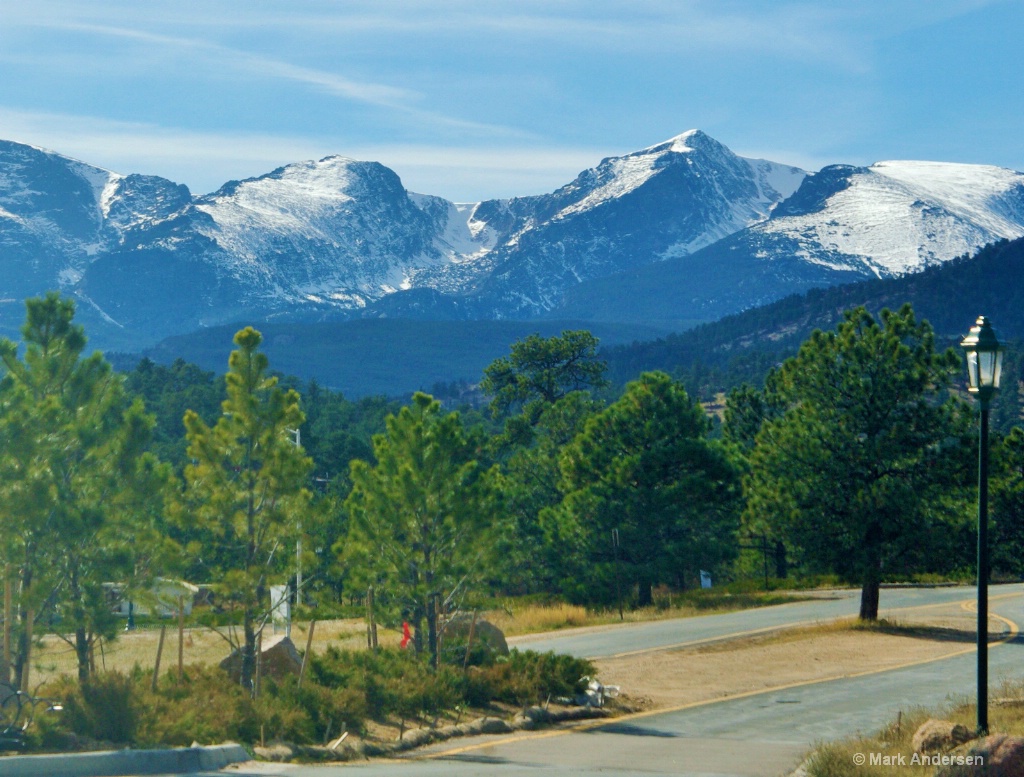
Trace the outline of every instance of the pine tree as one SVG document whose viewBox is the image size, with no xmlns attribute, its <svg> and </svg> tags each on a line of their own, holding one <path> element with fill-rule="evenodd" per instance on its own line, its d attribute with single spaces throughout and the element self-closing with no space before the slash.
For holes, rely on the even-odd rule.
<svg viewBox="0 0 1024 777">
<path fill-rule="evenodd" d="M 768 405 L 782 409 L 762 424 L 750 457 L 750 471 L 745 483 L 747 521 L 764 521 L 778 534 L 785 535 L 813 566 L 862 584 L 860 618 L 876 620 L 882 570 L 912 572 L 922 567 L 934 542 L 949 533 L 936 530 L 963 520 L 963 502 L 954 498 L 958 487 L 963 487 L 971 463 L 970 408 L 945 393 L 954 373 L 961 369 L 961 357 L 953 352 L 937 353 L 931 325 L 917 321 L 909 304 L 897 312 L 882 310 L 879 323 L 863 307 L 848 311 L 835 332 L 814 332 L 797 354 L 768 379 Z"/>
<path fill-rule="evenodd" d="M 522 409 L 522 415 L 534 424 L 545 406 L 551 404 L 572 392 L 609 385 L 604 375 L 608 366 L 597 358 L 598 339 L 586 330 L 566 330 L 559 336 L 547 338 L 534 334 L 513 344 L 509 356 L 498 358 L 485 369 L 481 389 L 486 394 L 492 396 L 491 409 L 495 416 L 505 415 L 516 409 Z"/>
<path fill-rule="evenodd" d="M 297 523 L 308 508 L 310 493 L 305 487 L 313 463 L 294 442 L 293 433 L 304 422 L 298 392 L 281 390 L 275 377 L 267 377 L 268 358 L 258 350 L 263 337 L 250 326 L 234 335 L 236 349 L 230 356 L 222 414 L 211 428 L 193 411 L 187 411 L 184 418 L 191 462 L 185 469 L 186 492 L 177 517 L 193 554 L 206 558 L 208 571 L 219 581 L 241 614 L 243 636 L 241 645 L 241 684 L 253 689 L 257 641 L 270 612 L 269 587 L 275 578 L 286 577 L 285 566 L 290 556 L 284 549 L 285 540 L 297 537 Z"/>
<path fill-rule="evenodd" d="M 576 598 L 609 597 L 615 563 L 622 563 L 626 578 L 638 586 L 640 605 L 651 604 L 651 584 L 682 579 L 686 571 L 715 568 L 733 553 L 739 512 L 739 474 L 723 445 L 705 438 L 710 425 L 701 407 L 690 399 L 683 388 L 663 373 L 646 373 L 628 386 L 620 399 L 588 420 L 582 433 L 563 451 L 560 462 L 567 495 L 560 506 L 542 514 L 555 543 L 577 558 L 577 570 L 565 583 Z M 618 532 L 620 557 L 617 562 L 612 543 L 613 530 Z"/>
<path fill-rule="evenodd" d="M 479 561 L 485 550 L 485 532 L 492 508 L 492 472 L 480 472 L 474 442 L 464 429 L 458 413 L 443 414 L 440 403 L 424 393 L 416 393 L 411 404 L 386 420 L 387 434 L 374 436 L 375 467 L 359 459 L 351 462 L 352 491 L 345 503 L 350 515 L 350 529 L 345 554 L 357 584 L 375 584 L 383 602 L 390 599 L 415 627 L 416 650 L 424 650 L 423 625 L 426 621 L 426 647 L 435 666 L 437 662 L 438 646 L 439 605 L 475 570 L 479 575 Z"/>
<path fill-rule="evenodd" d="M 81 681 L 89 678 L 91 649 L 97 638 L 112 638 L 117 632 L 103 589 L 104 581 L 121 580 L 131 585 L 139 574 L 150 570 L 145 560 L 159 554 L 162 541 L 159 526 L 163 495 L 171 473 L 145 451 L 154 424 L 139 402 L 130 402 L 120 379 L 98 353 L 82 359 L 86 341 L 82 327 L 73 323 L 74 303 L 54 293 L 27 301 L 27 320 L 22 330 L 25 346 L 24 361 L 17 358 L 17 345 L 9 340 L 0 341 L 0 357 L 7 372 L 0 384 L 0 497 L 4 563 L 17 574 L 19 640 L 13 665 L 18 682 L 27 670 L 28 634 L 35 623 L 59 618 L 62 634 L 71 632 Z"/>
</svg>

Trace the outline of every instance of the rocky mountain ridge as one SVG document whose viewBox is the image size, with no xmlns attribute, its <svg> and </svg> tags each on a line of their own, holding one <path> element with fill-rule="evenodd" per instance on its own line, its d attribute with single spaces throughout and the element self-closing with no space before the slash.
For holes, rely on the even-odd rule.
<svg viewBox="0 0 1024 777">
<path fill-rule="evenodd" d="M 996 167 L 890 161 L 867 168 L 834 165 L 812 175 L 791 166 L 739 157 L 715 139 L 695 130 L 634 153 L 606 159 L 551 194 L 465 204 L 406 191 L 396 173 L 381 164 L 337 156 L 292 164 L 256 178 L 231 182 L 212 194 L 193 196 L 186 187 L 158 177 L 114 173 L 32 146 L 0 141 L 0 330 L 12 334 L 21 320 L 23 298 L 55 287 L 76 297 L 96 345 L 134 351 L 175 334 L 224 323 L 375 317 L 454 319 L 520 319 L 551 316 L 608 320 L 710 319 L 807 288 L 859 277 L 897 275 L 941 262 L 997 239 L 1024 236 L 1024 175 Z"/>
</svg>

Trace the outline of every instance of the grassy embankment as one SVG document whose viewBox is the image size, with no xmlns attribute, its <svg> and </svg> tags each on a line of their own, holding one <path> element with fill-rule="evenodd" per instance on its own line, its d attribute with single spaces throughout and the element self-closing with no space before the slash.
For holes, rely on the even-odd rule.
<svg viewBox="0 0 1024 777">
<path fill-rule="evenodd" d="M 930 777 L 936 772 L 933 765 L 913 764 L 912 738 L 920 725 L 932 717 L 960 724 L 972 732 L 976 724 L 976 708 L 974 704 L 962 700 L 952 702 L 947 708 L 929 710 L 916 708 L 901 712 L 896 719 L 874 734 L 822 745 L 809 756 L 807 763 L 807 777 Z M 993 696 L 989 711 L 989 730 L 993 733 L 1005 733 L 1024 737 L 1024 682 L 1005 683 Z M 874 766 L 870 761 L 872 754 L 877 754 Z"/>
</svg>

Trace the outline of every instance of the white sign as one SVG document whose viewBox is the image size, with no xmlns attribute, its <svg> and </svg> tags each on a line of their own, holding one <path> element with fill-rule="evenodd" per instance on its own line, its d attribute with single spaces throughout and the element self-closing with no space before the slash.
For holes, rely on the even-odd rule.
<svg viewBox="0 0 1024 777">
<path fill-rule="evenodd" d="M 275 633 L 277 633 L 279 626 L 283 626 L 286 634 L 290 635 L 290 622 L 291 618 L 290 607 L 290 586 L 287 584 L 283 585 L 271 585 L 271 616 Z"/>
<path fill-rule="evenodd" d="M 712 588 L 712 580 L 710 572 L 704 570 L 700 570 L 701 588 L 704 589 L 708 589 Z"/>
</svg>

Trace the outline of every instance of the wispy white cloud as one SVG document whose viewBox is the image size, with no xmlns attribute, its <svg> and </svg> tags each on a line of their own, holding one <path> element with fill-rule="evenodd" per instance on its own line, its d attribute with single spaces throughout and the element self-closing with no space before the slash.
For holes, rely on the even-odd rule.
<svg viewBox="0 0 1024 777">
<path fill-rule="evenodd" d="M 263 133 L 185 131 L 142 123 L 118 122 L 95 117 L 21 111 L 0 107 L 0 138 L 29 143 L 121 174 L 138 173 L 158 175 L 186 185 L 196 194 L 213 191 L 228 181 L 258 176 L 289 163 L 336 154 L 384 164 L 399 173 L 408 189 L 461 201 L 471 201 L 547 192 L 571 180 L 578 172 L 597 163 L 606 153 L 595 149 L 520 145 L 460 146 L 454 145 L 362 144 L 339 146 L 335 139 Z"/>
<path fill-rule="evenodd" d="M 123 39 L 183 52 L 191 56 L 203 56 L 215 62 L 218 66 L 239 70 L 266 78 L 278 78 L 318 88 L 330 94 L 375 105 L 389 107 L 405 107 L 407 102 L 421 97 L 406 89 L 378 83 L 356 81 L 332 72 L 294 65 L 284 61 L 196 38 L 175 36 L 122 27 L 91 24 L 58 22 L 47 26 L 51 28 Z"/>
<path fill-rule="evenodd" d="M 429 126 L 488 136 L 528 137 L 528 133 L 520 129 L 462 118 L 421 107 L 424 96 L 407 88 L 365 80 L 356 80 L 329 70 L 297 65 L 285 60 L 199 38 L 159 33 L 128 27 L 80 22 L 47 20 L 25 22 L 29 25 L 43 25 L 48 29 L 82 33 L 137 42 L 149 46 L 157 46 L 193 59 L 204 58 L 216 67 L 243 73 L 259 82 L 275 79 L 294 83 L 339 98 L 393 111 Z M 131 63 L 119 58 L 116 64 L 119 69 L 131 69 Z"/>
</svg>

